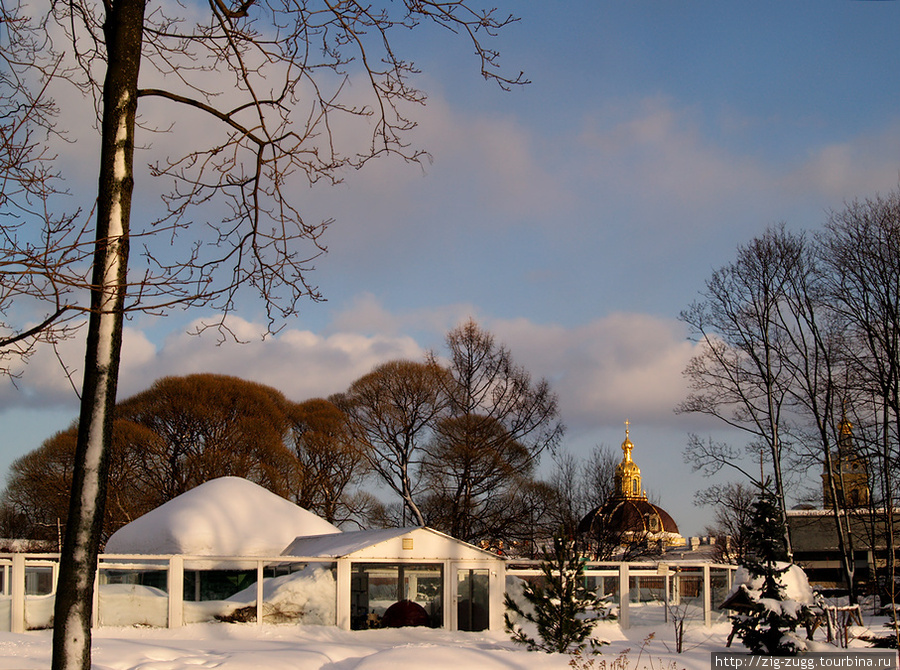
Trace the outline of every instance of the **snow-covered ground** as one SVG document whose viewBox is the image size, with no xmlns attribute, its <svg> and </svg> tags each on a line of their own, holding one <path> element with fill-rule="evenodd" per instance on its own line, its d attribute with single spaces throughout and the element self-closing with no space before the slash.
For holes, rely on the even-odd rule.
<svg viewBox="0 0 900 670">
<path fill-rule="evenodd" d="M 194 670 L 206 668 L 221 670 L 381 670 L 424 669 L 431 670 L 533 670 L 569 668 L 570 656 L 525 651 L 501 633 L 450 633 L 445 631 L 416 628 L 374 630 L 349 632 L 323 626 L 232 624 L 196 624 L 177 630 L 138 628 L 102 628 L 94 632 L 93 663 L 94 670 Z M 641 666 L 668 670 L 673 660 L 680 669 L 709 670 L 709 650 L 724 649 L 728 625 L 690 630 L 690 637 L 695 646 L 687 654 L 675 655 L 670 630 L 630 629 L 625 636 L 616 624 L 604 624 L 597 628 L 597 635 L 611 640 L 611 644 L 603 649 L 601 659 L 611 659 L 630 646 L 634 660 L 645 636 L 655 632 L 655 637 L 647 644 Z M 0 632 L 0 668 L 7 670 L 48 668 L 50 664 L 51 631 L 36 631 L 17 635 Z"/>
<path fill-rule="evenodd" d="M 524 651 L 501 633 L 452 633 L 438 630 L 406 628 L 349 632 L 326 626 L 231 624 L 195 624 L 177 630 L 138 628 L 102 628 L 94 631 L 93 656 L 95 670 L 195 670 L 207 668 L 219 670 L 409 670 L 561 670 L 569 668 L 606 667 L 628 648 L 629 667 L 638 670 L 709 670 L 711 651 L 726 651 L 725 644 L 730 627 L 726 622 L 707 628 L 695 624 L 685 631 L 685 653 L 676 654 L 672 626 L 636 627 L 623 632 L 615 623 L 602 622 L 596 629 L 596 636 L 610 641 L 593 665 L 570 665 L 571 656 Z M 37 631 L 24 634 L 0 633 L 0 670 L 29 670 L 50 667 L 51 631 Z M 824 643 L 824 630 L 816 633 L 817 649 L 839 650 Z M 738 640 L 730 651 L 744 651 Z M 855 639 L 851 646 L 865 646 Z"/>
</svg>

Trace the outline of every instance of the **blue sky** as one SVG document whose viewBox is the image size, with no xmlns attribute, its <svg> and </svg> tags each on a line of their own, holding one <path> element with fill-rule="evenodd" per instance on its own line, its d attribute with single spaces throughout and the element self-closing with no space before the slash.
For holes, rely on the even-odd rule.
<svg viewBox="0 0 900 670">
<path fill-rule="evenodd" d="M 205 371 L 231 373 L 271 384 L 296 400 L 340 391 L 379 362 L 440 349 L 444 333 L 470 314 L 510 347 L 518 362 L 551 381 L 559 393 L 569 451 L 583 455 L 597 442 L 619 448 L 626 418 L 647 489 L 671 512 L 685 534 L 698 534 L 710 515 L 690 503 L 695 490 L 710 484 L 681 461 L 688 430 L 707 434 L 719 428 L 711 422 L 672 413 L 686 391 L 681 373 L 693 350 L 677 314 L 689 305 L 712 270 L 732 259 L 736 247 L 781 220 L 796 228 L 815 228 L 847 199 L 890 190 L 900 183 L 900 90 L 898 86 L 900 2 L 843 0 L 728 2 L 715 0 L 591 2 L 502 2 L 499 7 L 522 18 L 496 40 L 507 72 L 524 71 L 532 84 L 506 93 L 479 78 L 472 50 L 442 30 L 408 34 L 398 48 L 418 63 L 429 104 L 417 113 L 413 140 L 433 157 L 421 167 L 388 160 L 377 161 L 336 187 L 307 189 L 302 201 L 307 220 L 335 218 L 324 239 L 330 253 L 318 261 L 314 279 L 328 301 L 304 306 L 277 337 L 258 341 L 262 315 L 257 305 L 247 305 L 238 316 L 251 344 L 216 346 L 212 338 L 190 338 L 183 333 L 197 313 L 131 320 L 126 336 L 120 397 L 140 391 L 161 375 Z M 51 356 L 39 355 L 15 384 L 2 381 L 0 470 L 75 418 L 76 401 Z M 64 351 L 77 369 L 81 345 L 75 341 Z"/>
</svg>

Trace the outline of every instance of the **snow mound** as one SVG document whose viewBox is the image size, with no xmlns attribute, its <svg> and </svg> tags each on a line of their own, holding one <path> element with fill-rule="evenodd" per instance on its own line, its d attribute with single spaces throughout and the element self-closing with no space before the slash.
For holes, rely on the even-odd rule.
<svg viewBox="0 0 900 670">
<path fill-rule="evenodd" d="M 776 570 L 786 570 L 776 579 L 784 588 L 785 601 L 794 601 L 800 605 L 812 606 L 816 603 L 815 594 L 809 583 L 806 574 L 799 565 L 782 562 L 776 562 L 775 566 Z M 754 601 L 768 600 L 760 597 L 764 582 L 764 577 L 754 577 L 742 564 L 735 573 L 730 596 L 743 587 L 749 595 Z"/>
<path fill-rule="evenodd" d="M 247 480 L 236 477 L 225 477 L 209 481 L 169 501 L 118 530 L 108 540 L 105 551 L 111 554 L 178 554 L 204 556 L 278 556 L 297 536 L 320 535 L 339 533 L 339 529 L 316 515 Z"/>
<path fill-rule="evenodd" d="M 299 572 L 268 579 L 263 582 L 263 614 L 265 622 L 288 622 L 321 625 L 335 625 L 336 617 L 336 581 L 330 569 L 312 565 Z M 254 585 L 230 597 L 228 601 L 237 605 L 255 605 L 258 586 Z"/>
</svg>

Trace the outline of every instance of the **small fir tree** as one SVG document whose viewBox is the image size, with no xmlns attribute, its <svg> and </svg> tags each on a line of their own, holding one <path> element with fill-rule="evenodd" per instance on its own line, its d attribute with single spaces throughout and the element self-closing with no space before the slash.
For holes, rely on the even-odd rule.
<svg viewBox="0 0 900 670">
<path fill-rule="evenodd" d="M 802 624 L 809 615 L 809 603 L 801 602 L 788 598 L 785 587 L 785 574 L 793 569 L 787 553 L 784 522 L 775 496 L 763 488 L 753 505 L 753 513 L 746 531 L 748 551 L 742 564 L 749 574 L 750 582 L 741 585 L 746 605 L 736 614 L 732 616 L 733 632 L 753 654 L 776 655 L 794 655 L 801 651 L 804 644 L 794 634 L 798 625 Z"/>
<path fill-rule="evenodd" d="M 561 538 L 553 538 L 553 555 L 547 557 L 541 564 L 543 578 L 542 583 L 526 583 L 522 595 L 533 611 L 526 611 L 507 594 L 504 599 L 508 611 L 505 615 L 505 627 L 514 641 L 527 646 L 530 651 L 538 651 L 581 654 L 589 647 L 593 654 L 602 643 L 589 637 L 598 620 L 585 616 L 596 603 L 596 598 L 584 588 L 584 565 L 579 554 L 573 544 Z M 524 620 L 536 625 L 539 641 L 529 635 L 519 626 L 518 620 Z"/>
</svg>

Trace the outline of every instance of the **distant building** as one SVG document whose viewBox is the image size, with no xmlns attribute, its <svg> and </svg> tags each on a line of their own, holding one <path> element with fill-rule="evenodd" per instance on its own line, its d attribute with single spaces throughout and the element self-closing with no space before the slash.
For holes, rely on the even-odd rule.
<svg viewBox="0 0 900 670">
<path fill-rule="evenodd" d="M 841 422 L 839 432 L 838 447 L 832 454 L 830 472 L 827 463 L 823 463 L 823 509 L 832 509 L 834 500 L 831 485 L 833 480 L 839 508 L 845 509 L 867 507 L 870 503 L 868 464 L 866 459 L 859 454 L 854 445 L 851 423 L 844 416 Z"/>
<path fill-rule="evenodd" d="M 614 493 L 603 505 L 593 510 L 582 519 L 578 528 L 579 535 L 586 541 L 586 553 L 602 560 L 633 557 L 646 553 L 660 553 L 672 547 L 684 546 L 685 542 L 674 519 L 662 508 L 649 502 L 646 492 L 642 489 L 641 470 L 632 458 L 633 444 L 629 438 L 629 422 L 626 421 L 625 439 L 622 444 L 623 458 L 616 468 L 614 476 Z"/>
<path fill-rule="evenodd" d="M 822 481 L 822 506 L 802 505 L 786 513 L 790 532 L 795 561 L 805 569 L 813 586 L 821 591 L 840 590 L 847 588 L 841 566 L 841 553 L 834 514 L 836 500 L 839 513 L 846 515 L 845 525 L 849 527 L 848 539 L 853 545 L 854 580 L 858 588 L 872 587 L 877 570 L 885 565 L 887 546 L 886 537 L 883 531 L 884 510 L 873 510 L 869 484 L 869 467 L 866 458 L 857 451 L 853 437 L 853 425 L 844 416 L 841 421 L 837 448 L 831 454 L 831 468 L 823 458 Z M 894 524 L 900 523 L 900 513 L 894 512 Z"/>
</svg>

